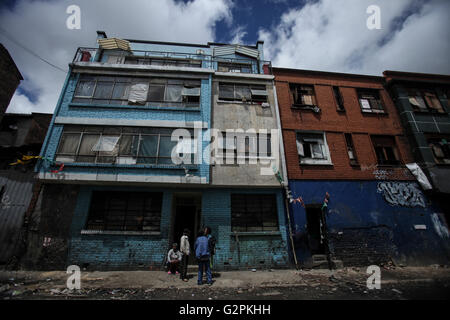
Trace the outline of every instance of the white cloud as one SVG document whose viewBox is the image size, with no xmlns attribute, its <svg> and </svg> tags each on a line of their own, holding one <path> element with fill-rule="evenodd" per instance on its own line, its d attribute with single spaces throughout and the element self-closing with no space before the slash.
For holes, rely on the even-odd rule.
<svg viewBox="0 0 450 320">
<path fill-rule="evenodd" d="M 241 26 L 236 27 L 232 33 L 234 35 L 231 41 L 229 42 L 232 44 L 245 44 L 243 40 L 243 39 L 247 34 L 246 30 L 245 32 L 245 27 Z"/>
<path fill-rule="evenodd" d="M 0 27 L 4 29 L 15 39 L 55 65 L 67 70 L 77 47 L 82 46 L 92 47 L 96 45 L 96 30 L 104 30 L 110 38 L 115 36 L 124 38 L 182 42 L 204 43 L 214 40 L 214 24 L 223 19 L 230 25 L 232 20 L 231 12 L 232 2 L 228 0 L 195 0 L 186 3 L 172 0 L 162 1 L 136 0 L 121 1 L 103 0 L 50 1 L 46 0 L 19 0 L 12 11 L 6 10 L 0 11 Z M 11 102 L 8 112 L 53 112 L 65 79 L 65 74 L 53 68 L 34 57 L 1 35 L 0 39 L 12 56 L 25 79 L 20 86 L 25 90 L 39 91 L 36 103 L 32 103 L 25 95 L 16 92 Z M 81 8 L 81 30 L 70 30 L 66 28 L 66 20 L 69 16 L 66 12 L 66 8 L 74 3 Z"/>
<path fill-rule="evenodd" d="M 300 9 L 291 9 L 282 16 L 280 24 L 271 30 L 260 30 L 259 37 L 265 41 L 265 57 L 271 59 L 274 66 L 317 70 L 381 75 L 382 71 L 389 69 L 405 71 L 450 74 L 450 23 L 447 16 L 450 11 L 450 0 L 433 0 L 421 3 L 416 0 L 321 0 L 311 1 Z M 366 12 L 367 7 L 374 4 L 381 8 L 381 30 L 369 30 L 365 24 L 369 16 Z M 415 6 L 421 7 L 419 12 L 410 15 L 399 27 L 393 28 L 394 23 L 402 17 Z"/>
</svg>

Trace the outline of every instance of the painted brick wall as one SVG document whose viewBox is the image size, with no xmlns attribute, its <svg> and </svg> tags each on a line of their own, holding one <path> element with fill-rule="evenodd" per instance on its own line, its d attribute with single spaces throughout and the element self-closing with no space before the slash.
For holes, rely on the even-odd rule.
<svg viewBox="0 0 450 320">
<path fill-rule="evenodd" d="M 284 267 L 289 263 L 288 259 L 285 214 L 282 197 L 280 189 L 260 189 L 256 190 L 248 189 L 182 189 L 178 188 L 175 192 L 202 192 L 202 205 L 201 224 L 211 226 L 213 235 L 217 238 L 217 248 L 214 262 L 217 270 L 252 267 Z M 156 190 L 164 193 L 161 220 L 161 234 L 157 236 L 103 235 L 85 235 L 79 234 L 86 222 L 93 190 L 125 190 L 118 187 L 99 187 L 83 186 L 80 190 L 71 227 L 68 264 L 87 265 L 98 269 L 136 268 L 152 266 L 156 268 L 162 267 L 169 245 L 169 233 L 171 229 L 172 203 L 172 196 L 175 189 L 126 188 L 126 192 L 135 190 L 146 191 Z M 240 236 L 239 247 L 231 231 L 231 214 L 230 197 L 231 193 L 275 193 L 277 197 L 277 203 L 279 227 L 279 234 L 273 235 L 263 234 Z"/>
<path fill-rule="evenodd" d="M 376 77 L 368 77 L 346 76 L 335 74 L 318 74 L 299 71 L 290 71 L 274 68 L 274 73 L 276 77 L 276 86 L 283 132 L 288 173 L 289 179 L 361 179 L 365 180 L 376 179 L 378 169 L 382 169 L 389 179 L 409 180 L 413 179 L 409 172 L 403 168 L 376 168 L 376 156 L 369 135 L 394 135 L 402 163 L 412 162 L 412 156 L 407 144 L 395 106 L 382 84 L 382 78 Z M 305 165 L 300 166 L 296 143 L 295 130 L 325 131 L 333 166 Z M 321 109 L 321 113 L 317 114 L 310 111 L 291 110 L 292 100 L 288 83 L 313 84 L 318 105 Z M 387 115 L 367 114 L 362 114 L 355 88 L 367 88 L 378 89 Z M 352 133 L 353 142 L 360 167 L 351 167 L 347 152 L 344 133 Z M 345 112 L 338 111 L 331 86 L 339 86 L 344 102 Z"/>
<path fill-rule="evenodd" d="M 443 222 L 438 219 L 440 209 L 433 204 L 423 192 L 398 192 L 392 196 L 396 199 L 423 199 L 424 206 L 418 205 L 393 204 L 386 201 L 385 194 L 378 189 L 379 184 L 386 182 L 368 181 L 302 180 L 290 180 L 289 185 L 294 198 L 301 196 L 306 205 L 322 205 L 326 191 L 331 195 L 326 212 L 326 222 L 330 239 L 330 248 L 335 257 L 343 260 L 344 265 L 362 265 L 374 262 L 388 261 L 392 258 L 396 262 L 411 265 L 422 265 L 436 263 L 447 263 L 450 259 L 450 240 L 448 233 L 440 232 Z M 296 251 L 299 261 L 306 262 L 312 257 L 306 242 L 306 210 L 298 203 L 290 204 Z M 416 182 L 408 182 L 388 181 L 395 185 L 399 183 L 413 184 L 420 190 Z M 415 230 L 414 225 L 426 225 L 426 230 Z"/>
</svg>

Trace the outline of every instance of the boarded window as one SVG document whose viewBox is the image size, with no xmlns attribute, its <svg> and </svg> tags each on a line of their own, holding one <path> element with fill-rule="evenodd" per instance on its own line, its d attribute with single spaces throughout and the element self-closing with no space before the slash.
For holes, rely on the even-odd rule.
<svg viewBox="0 0 450 320">
<path fill-rule="evenodd" d="M 290 89 L 293 99 L 293 107 L 310 107 L 317 106 L 316 98 L 314 92 L 314 86 L 310 85 L 290 84 Z"/>
<path fill-rule="evenodd" d="M 427 139 L 428 140 L 428 144 L 430 147 L 432 151 L 434 157 L 437 164 L 450 164 L 450 145 L 449 141 L 450 137 L 432 137 Z"/>
<path fill-rule="evenodd" d="M 126 192 L 94 191 L 92 197 L 86 229 L 91 230 L 128 231 L 160 231 L 160 225 L 162 202 L 162 193 Z"/>
<path fill-rule="evenodd" d="M 278 231 L 278 221 L 276 201 L 276 196 L 273 194 L 231 194 L 231 205 L 232 231 L 241 232 L 275 231 Z"/>
</svg>

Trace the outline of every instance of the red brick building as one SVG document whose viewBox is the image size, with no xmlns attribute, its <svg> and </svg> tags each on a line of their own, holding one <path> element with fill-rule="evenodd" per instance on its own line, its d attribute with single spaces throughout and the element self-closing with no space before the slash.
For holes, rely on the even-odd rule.
<svg viewBox="0 0 450 320">
<path fill-rule="evenodd" d="M 435 209 L 405 164 L 414 162 L 396 107 L 385 88 L 383 77 L 279 68 L 273 68 L 279 105 L 291 198 L 290 211 L 295 237 L 296 254 L 302 263 L 317 262 L 321 256 L 327 256 L 329 260 L 341 260 L 344 265 L 369 265 L 393 260 L 416 263 L 439 260 L 438 256 L 425 252 L 432 247 L 439 247 L 439 240 L 434 231 L 431 215 Z M 419 246 L 420 253 L 414 252 L 411 243 Z"/>
</svg>

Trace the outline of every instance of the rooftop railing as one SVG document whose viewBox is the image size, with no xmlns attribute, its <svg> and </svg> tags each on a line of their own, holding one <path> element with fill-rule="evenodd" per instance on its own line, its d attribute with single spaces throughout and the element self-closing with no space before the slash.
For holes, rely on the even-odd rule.
<svg viewBox="0 0 450 320">
<path fill-rule="evenodd" d="M 79 47 L 76 52 L 72 62 L 98 62 L 114 64 L 126 64 L 179 67 L 184 68 L 207 68 L 222 72 L 247 73 L 272 75 L 272 66 L 270 61 L 220 57 L 213 57 L 212 55 L 196 53 L 168 52 L 135 50 L 127 51 L 123 50 L 95 48 Z"/>
</svg>

